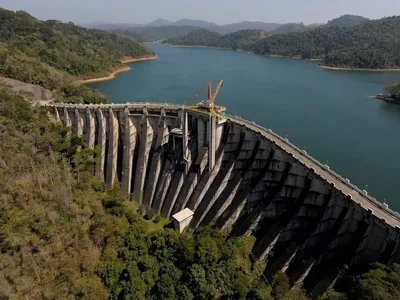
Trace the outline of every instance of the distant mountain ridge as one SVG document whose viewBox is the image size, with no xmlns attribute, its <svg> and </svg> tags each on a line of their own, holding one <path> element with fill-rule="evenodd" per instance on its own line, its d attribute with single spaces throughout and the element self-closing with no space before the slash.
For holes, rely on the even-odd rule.
<svg viewBox="0 0 400 300">
<path fill-rule="evenodd" d="M 361 24 L 369 19 L 363 17 L 352 15 L 344 15 L 330 21 L 326 24 L 315 24 L 305 25 L 302 23 L 292 23 L 282 24 L 276 23 L 254 22 L 246 21 L 222 25 L 218 25 L 214 23 L 202 20 L 183 19 L 173 22 L 163 19 L 158 19 L 146 24 L 129 24 L 125 23 L 115 24 L 97 22 L 89 24 L 87 26 L 108 31 L 111 31 L 123 36 L 127 36 L 141 42 L 150 42 L 168 39 L 174 39 L 199 29 L 204 29 L 224 35 L 243 30 L 261 30 L 269 33 L 273 35 L 282 34 L 286 34 L 294 32 L 302 32 L 323 27 L 347 27 Z"/>
<path fill-rule="evenodd" d="M 204 28 L 218 27 L 220 25 L 211 22 L 200 20 L 181 19 L 171 24 L 171 25 L 180 26 L 191 26 L 195 27 Z"/>
<path fill-rule="evenodd" d="M 163 19 L 158 19 L 146 24 L 126 23 L 122 23 L 94 22 L 81 25 L 84 27 L 105 30 L 127 29 L 130 28 L 153 27 L 170 26 L 190 26 L 198 28 L 209 29 L 222 34 L 226 34 L 241 30 L 252 29 L 256 29 L 266 31 L 272 31 L 284 24 L 274 23 L 256 22 L 244 21 L 236 23 L 227 24 L 223 25 L 219 25 L 215 23 L 202 20 L 181 19 L 175 22 Z"/>
<path fill-rule="evenodd" d="M 238 50 L 250 51 L 254 44 L 259 42 L 267 37 L 267 33 L 263 31 L 254 29 L 252 30 L 247 29 L 224 35 L 205 29 L 199 29 L 179 38 L 166 40 L 165 43 L 169 44 L 193 47 L 206 47 L 227 49 Z"/>
<path fill-rule="evenodd" d="M 124 29 L 119 29 L 111 32 L 118 34 L 118 35 L 132 38 L 139 42 L 151 42 L 158 41 L 166 39 L 175 38 L 182 36 L 199 29 L 198 27 L 188 26 L 181 26 L 170 25 L 166 26 L 157 26 L 139 27 L 135 27 Z"/>
<path fill-rule="evenodd" d="M 281 26 L 272 31 L 271 34 L 284 34 L 294 32 L 298 32 L 312 29 L 314 27 L 308 27 L 306 26 L 302 23 L 289 23 Z"/>
<path fill-rule="evenodd" d="M 369 19 L 361 16 L 347 14 L 334 19 L 328 22 L 326 26 L 331 27 L 348 27 L 352 26 L 359 25 L 367 21 L 369 21 Z"/>
<path fill-rule="evenodd" d="M 160 18 L 158 19 L 153 21 L 145 25 L 148 26 L 169 26 L 173 24 L 175 22 L 171 22 L 171 21 Z"/>
</svg>

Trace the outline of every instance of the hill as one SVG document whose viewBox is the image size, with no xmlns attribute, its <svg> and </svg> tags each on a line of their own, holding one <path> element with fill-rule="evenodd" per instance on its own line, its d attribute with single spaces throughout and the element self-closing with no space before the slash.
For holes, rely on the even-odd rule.
<svg viewBox="0 0 400 300">
<path fill-rule="evenodd" d="M 200 47 L 206 47 L 219 48 L 239 50 L 246 50 L 251 49 L 254 43 L 258 42 L 266 37 L 266 33 L 262 31 L 258 30 L 244 30 L 229 34 L 225 35 L 221 35 L 217 33 L 205 29 L 201 29 L 192 32 L 182 37 L 175 39 L 171 39 L 164 41 L 166 43 L 174 45 Z"/>
<path fill-rule="evenodd" d="M 114 32 L 125 36 L 129 36 L 139 42 L 150 42 L 162 40 L 172 38 L 177 38 L 199 29 L 198 27 L 186 26 L 178 26 L 172 25 L 174 26 L 162 26 L 140 27 L 135 27 L 129 28 L 125 30 L 118 30 Z"/>
<path fill-rule="evenodd" d="M 128 57 L 136 58 L 154 55 L 153 51 L 145 46 L 130 39 L 125 39 L 116 35 L 96 30 L 82 28 L 71 23 L 63 23 L 55 20 L 41 21 L 22 11 L 14 12 L 0 8 L 0 75 L 32 84 L 36 84 L 48 89 L 53 90 L 78 78 L 101 77 L 107 75 L 117 68 L 122 66 L 121 59 Z M 89 89 L 83 87 L 80 89 Z"/>
<path fill-rule="evenodd" d="M 351 15 L 347 14 L 349 15 L 344 15 L 338 18 L 332 20 L 328 22 L 327 26 L 330 27 L 348 27 L 352 26 L 359 25 L 369 20 L 370 19 L 365 18 L 361 16 L 353 15 Z"/>
<path fill-rule="evenodd" d="M 256 29 L 266 31 L 272 31 L 282 25 L 280 24 L 275 23 L 253 22 L 244 21 L 242 22 L 223 25 L 216 28 L 211 28 L 209 29 L 217 32 L 221 34 L 226 34 L 231 33 L 242 30 L 252 29 Z"/>
<path fill-rule="evenodd" d="M 194 20 L 186 19 L 182 19 L 177 21 L 172 25 L 179 26 L 190 26 L 194 27 L 203 28 L 218 27 L 218 25 L 214 23 L 201 20 Z"/>
<path fill-rule="evenodd" d="M 145 32 L 151 30 L 150 27 L 191 27 L 197 29 L 206 29 L 222 34 L 227 34 L 235 32 L 241 30 L 252 29 L 256 29 L 266 31 L 270 31 L 274 30 L 283 24 L 272 23 L 256 22 L 243 21 L 243 22 L 222 25 L 218 25 L 214 23 L 201 20 L 182 19 L 178 21 L 174 22 L 162 19 L 158 19 L 154 21 L 147 24 L 112 23 L 102 22 L 97 22 L 85 24 L 82 26 L 89 28 L 105 30 L 110 31 L 116 31 L 114 30 L 122 31 L 127 30 L 140 32 L 141 30 Z"/>
<path fill-rule="evenodd" d="M 259 42 L 259 41 L 264 39 L 268 37 L 267 33 L 261 30 L 256 30 L 249 29 L 245 30 L 242 30 L 232 33 L 223 36 L 224 40 L 226 40 L 230 42 L 230 48 L 234 50 L 240 50 L 251 51 L 252 48 L 254 44 Z"/>
<path fill-rule="evenodd" d="M 159 18 L 160 19 L 157 19 L 145 25 L 148 26 L 168 26 L 173 24 L 173 22 L 163 19 Z"/>
<path fill-rule="evenodd" d="M 299 32 L 311 29 L 302 23 L 289 23 L 281 26 L 272 31 L 271 30 L 271 34 L 284 34 L 294 32 Z"/>
<path fill-rule="evenodd" d="M 132 39 L 137 42 L 139 43 L 150 42 L 157 41 L 155 40 L 150 40 L 152 39 L 148 37 L 144 35 L 143 35 L 135 30 L 131 30 L 129 29 L 125 30 L 121 29 L 116 29 L 118 30 L 111 30 L 108 32 L 113 33 L 123 38 Z"/>
<path fill-rule="evenodd" d="M 122 29 L 123 30 L 132 27 L 141 27 L 146 26 L 146 25 L 131 23 L 112 23 L 100 21 L 96 21 L 98 22 L 94 22 L 81 24 L 82 27 L 90 29 L 95 29 L 109 31 Z"/>
<path fill-rule="evenodd" d="M 284 35 L 275 35 L 258 43 L 253 47 L 253 51 L 257 53 L 269 55 L 279 55 L 289 57 L 300 57 L 304 59 L 323 59 L 323 64 L 331 67 L 352 68 L 381 69 L 400 68 L 400 17 L 391 17 L 378 20 L 362 22 L 362 24 L 348 27 L 338 27 L 336 26 L 322 27 L 307 31 L 291 33 Z"/>
<path fill-rule="evenodd" d="M 312 28 L 317 28 L 325 25 L 327 24 L 319 23 L 312 23 L 314 24 L 310 24 L 306 26 L 311 29 Z"/>
<path fill-rule="evenodd" d="M 198 46 L 209 47 L 230 48 L 228 40 L 224 39 L 223 36 L 215 32 L 204 29 L 200 29 L 189 33 L 187 35 L 173 39 L 169 39 L 165 41 L 165 43 L 182 46 Z"/>
</svg>

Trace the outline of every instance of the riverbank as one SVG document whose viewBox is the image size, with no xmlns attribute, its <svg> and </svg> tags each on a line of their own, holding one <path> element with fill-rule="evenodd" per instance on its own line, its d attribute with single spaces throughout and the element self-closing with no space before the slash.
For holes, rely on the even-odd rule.
<svg viewBox="0 0 400 300">
<path fill-rule="evenodd" d="M 377 72 L 395 72 L 400 71 L 400 68 L 392 69 L 373 69 L 359 68 L 333 67 L 323 65 L 319 65 L 320 68 L 331 70 L 344 71 L 358 71 Z"/>
<path fill-rule="evenodd" d="M 384 101 L 388 103 L 400 105 L 400 100 L 396 99 L 395 99 L 389 95 L 385 94 L 377 94 L 379 95 L 371 96 L 369 97 L 372 98 Z"/>
<path fill-rule="evenodd" d="M 76 82 L 79 84 L 84 84 L 98 82 L 106 81 L 114 79 L 117 75 L 121 73 L 126 72 L 132 69 L 130 66 L 124 66 L 120 68 L 119 68 L 114 71 L 109 75 L 104 77 L 95 78 L 79 80 Z M 156 55 L 151 57 L 135 58 L 130 58 L 128 57 L 121 60 L 121 63 L 126 64 L 131 63 L 144 61 L 153 60 L 157 59 Z"/>
<path fill-rule="evenodd" d="M 234 49 L 228 48 L 215 47 L 201 46 L 195 46 L 179 45 L 168 45 L 173 47 L 176 48 L 198 48 L 209 49 L 226 50 L 232 50 Z M 169 44 L 165 44 L 163 45 L 167 45 Z"/>
<path fill-rule="evenodd" d="M 302 57 L 298 56 L 291 57 L 279 55 L 267 55 L 269 54 L 265 55 L 268 57 L 275 58 L 286 58 L 299 60 L 312 61 L 323 61 L 323 59 L 302 59 Z"/>
<path fill-rule="evenodd" d="M 135 58 L 126 58 L 120 61 L 124 64 L 137 62 L 143 61 L 154 60 L 158 58 L 155 56 L 151 56 L 151 57 Z"/>
</svg>

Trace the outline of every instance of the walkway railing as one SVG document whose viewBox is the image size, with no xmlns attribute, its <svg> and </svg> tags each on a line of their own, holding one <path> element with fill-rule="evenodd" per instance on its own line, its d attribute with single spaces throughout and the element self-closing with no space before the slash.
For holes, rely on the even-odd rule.
<svg viewBox="0 0 400 300">
<path fill-rule="evenodd" d="M 389 208 L 387 204 L 384 204 L 367 194 L 367 191 L 363 191 L 355 185 L 351 183 L 349 179 L 344 178 L 332 170 L 326 165 L 321 163 L 317 160 L 311 156 L 307 154 L 306 150 L 302 150 L 293 144 L 289 142 L 288 138 L 284 138 L 279 135 L 275 133 L 270 129 L 267 129 L 253 122 L 243 119 L 238 116 L 226 115 L 228 118 L 240 123 L 243 123 L 251 128 L 255 128 L 259 129 L 260 133 L 266 132 L 272 135 L 298 152 L 302 156 L 306 159 L 311 161 L 316 164 L 325 171 L 334 177 L 343 184 L 357 192 L 359 195 L 367 200 L 379 209 L 383 210 L 395 218 L 400 221 L 400 214 L 397 212 Z"/>
</svg>

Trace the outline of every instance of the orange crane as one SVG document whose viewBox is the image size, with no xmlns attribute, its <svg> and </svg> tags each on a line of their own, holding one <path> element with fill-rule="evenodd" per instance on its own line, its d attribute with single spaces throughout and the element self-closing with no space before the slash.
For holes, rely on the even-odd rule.
<svg viewBox="0 0 400 300">
<path fill-rule="evenodd" d="M 226 109 L 227 108 L 223 106 L 219 106 L 215 105 L 215 101 L 223 84 L 223 79 L 222 79 L 220 80 L 219 80 L 216 88 L 214 94 L 212 91 L 212 86 L 211 82 L 202 87 L 202 89 L 192 98 L 185 104 L 185 108 L 187 109 L 191 109 L 196 110 L 203 112 L 210 113 L 219 117 L 223 118 L 223 115 L 221 115 Z M 188 102 L 189 103 L 193 100 L 199 97 L 206 87 L 208 87 L 208 90 L 207 99 L 203 100 L 195 105 L 196 106 L 188 106 Z"/>
</svg>

